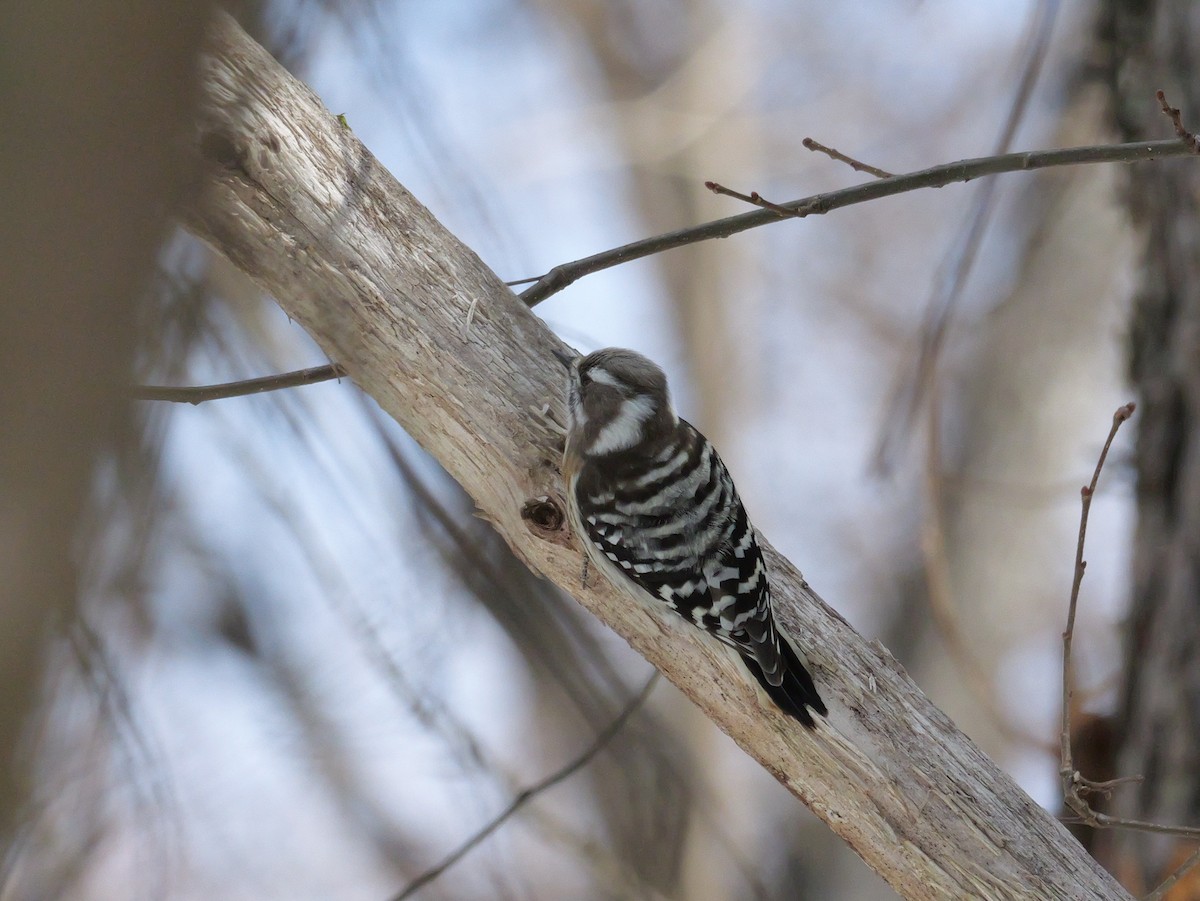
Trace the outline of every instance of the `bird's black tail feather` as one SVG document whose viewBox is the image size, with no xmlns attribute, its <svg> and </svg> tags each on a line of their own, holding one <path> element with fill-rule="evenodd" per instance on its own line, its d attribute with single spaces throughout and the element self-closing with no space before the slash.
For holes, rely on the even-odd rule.
<svg viewBox="0 0 1200 901">
<path fill-rule="evenodd" d="M 780 634 L 780 651 L 783 658 L 783 678 L 780 685 L 771 685 L 767 680 L 760 666 L 752 657 L 742 656 L 751 673 L 774 703 L 786 714 L 798 720 L 807 728 L 815 728 L 815 722 L 810 710 L 824 717 L 828 711 L 817 690 L 810 674 L 786 638 Z"/>
</svg>

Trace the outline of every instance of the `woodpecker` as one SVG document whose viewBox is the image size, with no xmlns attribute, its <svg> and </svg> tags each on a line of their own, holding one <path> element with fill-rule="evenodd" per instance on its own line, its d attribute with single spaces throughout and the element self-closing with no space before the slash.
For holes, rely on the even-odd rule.
<svg viewBox="0 0 1200 901">
<path fill-rule="evenodd" d="M 666 607 L 735 650 L 766 696 L 785 713 L 814 729 L 813 712 L 825 716 L 828 711 L 799 655 L 774 618 L 767 572 L 757 538 L 727 469 L 708 440 L 673 410 L 664 371 L 646 357 L 627 349 L 607 348 L 578 359 L 557 355 L 568 368 L 568 421 L 563 464 L 570 523 L 583 540 L 590 561 L 616 584 L 631 583 L 642 600 Z"/>
</svg>

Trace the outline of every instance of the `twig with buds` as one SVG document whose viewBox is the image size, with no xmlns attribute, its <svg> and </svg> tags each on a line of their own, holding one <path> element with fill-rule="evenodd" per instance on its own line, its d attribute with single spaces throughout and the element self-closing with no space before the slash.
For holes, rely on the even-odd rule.
<svg viewBox="0 0 1200 901">
<path fill-rule="evenodd" d="M 847 164 L 856 171 L 865 172 L 879 178 L 889 178 L 894 177 L 894 173 L 864 163 L 846 155 L 835 149 L 826 146 L 809 137 L 805 137 L 802 142 L 803 147 L 811 151 L 824 153 L 832 159 Z"/>
<path fill-rule="evenodd" d="M 1163 113 L 1171 119 L 1177 136 L 1189 146 L 1193 154 L 1200 154 L 1200 138 L 1185 128 L 1182 121 L 1181 109 L 1170 106 L 1163 90 L 1157 90 L 1156 95 Z"/>
<path fill-rule="evenodd" d="M 1066 627 L 1063 634 L 1062 714 L 1060 740 L 1060 773 L 1065 805 L 1077 815 L 1079 822 L 1094 828 L 1121 828 L 1200 840 L 1200 828 L 1168 825 L 1116 817 L 1094 810 L 1087 797 L 1098 793 L 1108 797 L 1117 786 L 1141 782 L 1142 776 L 1130 776 L 1104 781 L 1089 780 L 1075 768 L 1071 743 L 1071 698 L 1073 693 L 1071 657 L 1079 594 L 1086 567 L 1084 549 L 1091 502 L 1095 494 L 1099 478 L 1114 439 L 1121 425 L 1131 417 L 1135 410 L 1135 403 L 1127 403 L 1114 413 L 1111 429 L 1100 454 L 1091 481 L 1081 489 L 1081 517 L 1075 558 L 1074 575 L 1069 602 Z M 1173 884 L 1190 868 L 1200 862 L 1200 850 L 1170 876 L 1168 882 Z M 1147 900 L 1161 898 L 1169 885 L 1164 882 Z"/>
</svg>

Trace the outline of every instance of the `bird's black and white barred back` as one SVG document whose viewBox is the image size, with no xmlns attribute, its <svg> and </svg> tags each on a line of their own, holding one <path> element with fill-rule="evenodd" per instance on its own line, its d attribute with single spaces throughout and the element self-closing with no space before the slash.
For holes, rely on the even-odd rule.
<svg viewBox="0 0 1200 901">
<path fill-rule="evenodd" d="M 774 620 L 767 572 L 755 533 L 725 465 L 705 437 L 674 413 L 664 373 L 654 363 L 633 351 L 609 348 L 569 362 L 568 427 L 563 467 L 572 525 L 585 539 L 590 559 L 613 581 L 628 580 L 652 598 L 736 650 L 763 691 L 785 712 L 811 728 L 815 724 L 810 711 L 825 715 L 827 711 L 805 666 Z"/>
</svg>

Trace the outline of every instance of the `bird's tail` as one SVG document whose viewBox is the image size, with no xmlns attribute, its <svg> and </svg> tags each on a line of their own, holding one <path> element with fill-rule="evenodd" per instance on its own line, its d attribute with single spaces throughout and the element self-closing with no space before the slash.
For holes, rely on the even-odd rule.
<svg viewBox="0 0 1200 901">
<path fill-rule="evenodd" d="M 767 696 L 786 714 L 798 720 L 807 728 L 816 728 L 811 711 L 825 717 L 828 711 L 818 692 L 811 676 L 786 636 L 779 634 L 783 676 L 780 685 L 771 685 L 758 662 L 752 657 L 743 655 L 744 662 Z"/>
</svg>

